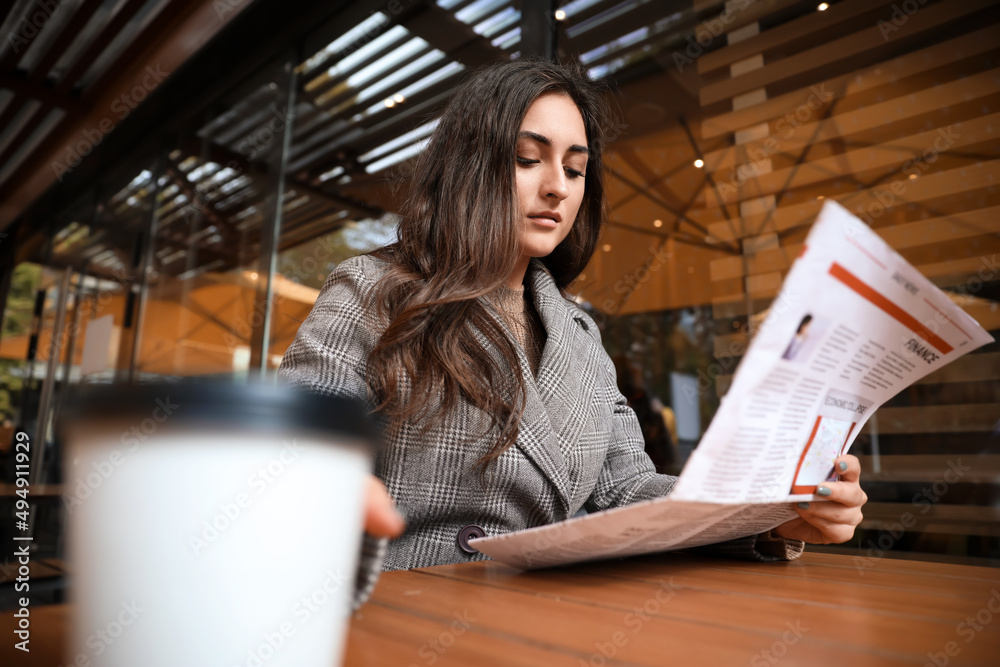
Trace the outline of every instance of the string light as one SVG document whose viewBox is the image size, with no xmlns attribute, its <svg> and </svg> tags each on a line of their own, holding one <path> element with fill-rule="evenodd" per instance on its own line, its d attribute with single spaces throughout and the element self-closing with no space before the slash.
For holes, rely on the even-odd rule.
<svg viewBox="0 0 1000 667">
<path fill-rule="evenodd" d="M 697 168 L 701 168 L 705 165 L 704 164 L 703 160 L 697 158 L 694 162 L 694 166 Z"/>
</svg>

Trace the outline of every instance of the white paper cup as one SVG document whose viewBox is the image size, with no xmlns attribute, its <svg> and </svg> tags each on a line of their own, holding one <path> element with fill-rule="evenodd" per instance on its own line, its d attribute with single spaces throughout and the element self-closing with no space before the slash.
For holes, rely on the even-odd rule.
<svg viewBox="0 0 1000 667">
<path fill-rule="evenodd" d="M 79 402 L 61 428 L 66 445 L 67 495 L 73 619 L 68 664 L 77 664 L 82 654 L 98 667 L 327 667 L 340 663 L 362 534 L 363 498 L 375 438 L 362 405 L 340 399 L 323 398 L 286 387 L 176 384 L 103 389 Z"/>
</svg>

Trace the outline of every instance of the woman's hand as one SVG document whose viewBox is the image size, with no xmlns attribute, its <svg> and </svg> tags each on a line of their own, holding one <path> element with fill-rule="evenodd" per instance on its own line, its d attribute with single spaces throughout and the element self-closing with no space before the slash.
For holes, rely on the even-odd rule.
<svg viewBox="0 0 1000 667">
<path fill-rule="evenodd" d="M 780 536 L 815 544 L 843 543 L 850 539 L 863 518 L 861 507 L 869 499 L 859 485 L 860 465 L 858 458 L 852 455 L 845 455 L 835 460 L 835 466 L 840 475 L 840 482 L 824 482 L 818 486 L 816 495 L 825 496 L 828 500 L 820 502 L 800 503 L 793 506 L 800 516 L 777 527 L 773 532 Z"/>
<path fill-rule="evenodd" d="M 395 508 L 394 503 L 382 482 L 372 474 L 368 477 L 365 502 L 366 506 L 364 530 L 374 537 L 398 537 L 403 531 L 405 527 L 404 519 Z"/>
</svg>

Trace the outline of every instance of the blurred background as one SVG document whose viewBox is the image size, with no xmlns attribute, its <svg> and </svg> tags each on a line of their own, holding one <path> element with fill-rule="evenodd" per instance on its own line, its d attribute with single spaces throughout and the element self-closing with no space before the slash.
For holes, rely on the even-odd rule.
<svg viewBox="0 0 1000 667">
<path fill-rule="evenodd" d="M 85 383 L 190 377 L 271 378 L 329 272 L 342 260 L 392 241 L 413 158 L 423 149 L 442 106 L 469 70 L 529 53 L 583 62 L 593 77 L 607 82 L 617 115 L 608 162 L 610 218 L 596 255 L 570 291 L 598 319 L 610 354 L 666 470 L 678 471 L 713 416 L 749 339 L 764 316 L 825 197 L 837 200 L 860 217 L 995 336 L 1000 325 L 1000 6 L 988 0 L 847 0 L 825 3 L 790 0 L 330 0 L 0 0 L 0 469 L 3 475 L 1 538 L 14 525 L 12 433 L 25 428 L 31 435 L 35 555 L 32 589 L 46 576 L 60 586 L 64 501 L 55 423 L 68 388 Z M 993 343 L 917 383 L 882 407 L 855 444 L 870 502 L 853 542 L 822 550 L 871 557 L 889 556 L 1000 565 L 1000 344 Z M 896 528 L 909 511 L 916 524 Z"/>
</svg>

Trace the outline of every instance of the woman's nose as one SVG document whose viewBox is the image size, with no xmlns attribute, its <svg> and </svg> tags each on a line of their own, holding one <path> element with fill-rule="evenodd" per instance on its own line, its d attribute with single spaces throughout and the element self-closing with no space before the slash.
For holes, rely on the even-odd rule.
<svg viewBox="0 0 1000 667">
<path fill-rule="evenodd" d="M 567 177 L 561 165 L 547 169 L 542 185 L 543 193 L 546 198 L 551 197 L 555 197 L 562 200 L 569 196 Z"/>
</svg>

